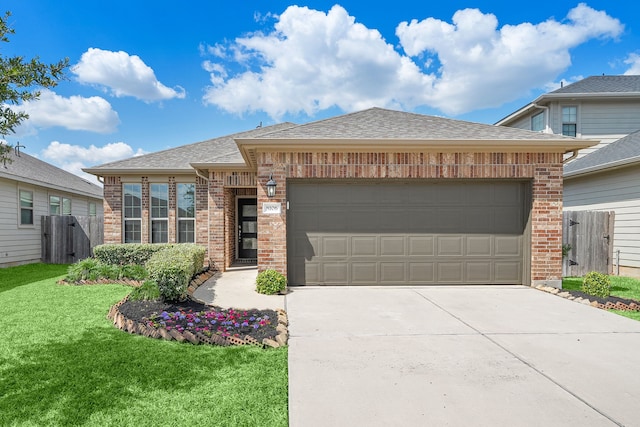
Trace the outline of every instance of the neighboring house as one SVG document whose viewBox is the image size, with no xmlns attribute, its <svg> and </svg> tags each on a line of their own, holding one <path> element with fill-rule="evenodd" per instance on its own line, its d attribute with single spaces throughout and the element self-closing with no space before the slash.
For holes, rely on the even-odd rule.
<svg viewBox="0 0 640 427">
<path fill-rule="evenodd" d="M 614 263 L 619 267 L 620 275 L 640 277 L 640 131 L 637 131 L 590 154 L 567 164 L 564 170 L 564 209 L 569 210 L 598 210 L 615 212 L 614 239 Z"/>
<path fill-rule="evenodd" d="M 283 123 L 86 169 L 104 180 L 105 214 L 105 243 L 148 242 L 193 242 L 207 247 L 209 263 L 222 271 L 237 263 L 257 263 L 258 270 L 275 269 L 287 275 L 290 285 L 506 284 L 561 284 L 562 192 L 562 160 L 564 153 L 590 146 L 594 141 L 375 108 L 301 125 Z"/>
<path fill-rule="evenodd" d="M 576 137 L 580 138 L 601 140 L 600 144 L 580 151 L 579 158 L 625 136 L 640 129 L 640 75 L 624 75 L 622 76 L 592 76 L 540 96 L 536 100 L 497 122 L 496 125 Z"/>
<path fill-rule="evenodd" d="M 54 215 L 90 215 L 103 216 L 102 188 L 81 178 L 22 152 L 12 151 L 7 162 L 0 161 L 0 267 L 41 261 L 41 216 Z"/>
<path fill-rule="evenodd" d="M 579 155 L 568 158 L 564 170 L 564 190 L 563 201 L 565 210 L 603 210 L 615 212 L 614 236 L 614 262 L 622 275 L 640 276 L 640 196 L 637 192 L 637 185 L 640 172 L 638 160 L 640 140 L 637 132 L 640 128 L 640 75 L 624 76 L 593 76 L 540 96 L 533 102 L 496 123 L 498 125 L 601 140 L 600 143 L 590 148 L 580 150 Z"/>
</svg>

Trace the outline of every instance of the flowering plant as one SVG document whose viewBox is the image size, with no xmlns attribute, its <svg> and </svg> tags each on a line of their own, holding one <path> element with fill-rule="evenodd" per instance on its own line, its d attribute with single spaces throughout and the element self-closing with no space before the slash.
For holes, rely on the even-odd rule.
<svg viewBox="0 0 640 427">
<path fill-rule="evenodd" d="M 256 310 L 215 309 L 202 311 L 195 311 L 190 310 L 163 311 L 148 318 L 145 324 L 158 329 L 163 328 L 167 330 L 174 329 L 181 333 L 185 331 L 200 332 L 207 336 L 218 335 L 224 337 L 234 336 L 241 338 L 247 335 L 252 336 L 265 336 L 265 331 L 271 324 L 272 318 L 276 318 L 275 313 L 270 316 L 268 312 Z"/>
</svg>

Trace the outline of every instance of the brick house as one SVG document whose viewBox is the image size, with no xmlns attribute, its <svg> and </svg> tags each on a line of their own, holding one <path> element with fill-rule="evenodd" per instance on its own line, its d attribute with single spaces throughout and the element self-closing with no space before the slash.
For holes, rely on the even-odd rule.
<svg viewBox="0 0 640 427">
<path fill-rule="evenodd" d="M 207 247 L 209 262 L 222 271 L 238 263 L 257 264 L 259 270 L 272 268 L 287 274 L 290 285 L 425 284 L 561 284 L 562 191 L 562 160 L 565 153 L 593 145 L 595 141 L 374 108 L 301 125 L 282 123 L 86 169 L 104 180 L 105 242 L 194 242 Z M 276 184 L 274 193 L 269 196 L 267 184 Z"/>
</svg>

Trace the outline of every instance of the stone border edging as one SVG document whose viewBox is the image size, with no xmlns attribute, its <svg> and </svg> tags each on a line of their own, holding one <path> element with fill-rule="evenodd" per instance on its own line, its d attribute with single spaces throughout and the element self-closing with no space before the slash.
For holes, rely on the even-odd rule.
<svg viewBox="0 0 640 427">
<path fill-rule="evenodd" d="M 640 305 L 633 302 L 629 304 L 617 301 L 616 303 L 610 302 L 603 304 L 595 299 L 591 300 L 587 298 L 577 297 L 566 291 L 549 286 L 541 285 L 533 286 L 533 288 L 549 293 L 590 306 L 607 310 L 612 309 L 624 311 L 640 311 Z"/>
<path fill-rule="evenodd" d="M 119 309 L 128 299 L 128 295 L 120 301 L 111 307 L 106 317 L 113 322 L 114 326 L 123 331 L 151 338 L 164 339 L 169 341 L 188 342 L 194 344 L 206 344 L 223 346 L 242 345 L 251 345 L 263 348 L 268 347 L 276 348 L 286 346 L 288 342 L 288 317 L 285 311 L 281 309 L 276 309 L 278 325 L 275 327 L 278 333 L 274 339 L 265 338 L 260 342 L 252 337 L 247 335 L 243 339 L 236 337 L 223 337 L 215 334 L 209 337 L 200 332 L 193 333 L 189 331 L 180 332 L 174 329 L 168 331 L 163 328 L 153 328 L 143 323 L 128 318 L 121 313 Z M 190 282 L 187 293 L 191 296 L 196 289 L 210 278 L 218 272 L 210 270 L 199 275 Z"/>
</svg>

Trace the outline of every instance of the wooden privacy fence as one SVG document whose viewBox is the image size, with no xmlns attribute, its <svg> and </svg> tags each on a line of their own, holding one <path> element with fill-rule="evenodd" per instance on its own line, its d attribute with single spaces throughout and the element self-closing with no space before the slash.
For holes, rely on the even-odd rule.
<svg viewBox="0 0 640 427">
<path fill-rule="evenodd" d="M 596 271 L 610 275 L 613 271 L 613 245 L 615 213 L 606 211 L 564 211 L 563 216 L 563 247 L 571 246 L 563 260 L 563 276 L 583 276 L 591 271 Z"/>
<path fill-rule="evenodd" d="M 103 242 L 103 218 L 91 216 L 75 216 L 63 215 L 61 216 L 42 216 L 41 227 L 41 257 L 43 263 L 64 264 L 70 264 L 91 256 L 93 248 Z"/>
</svg>

